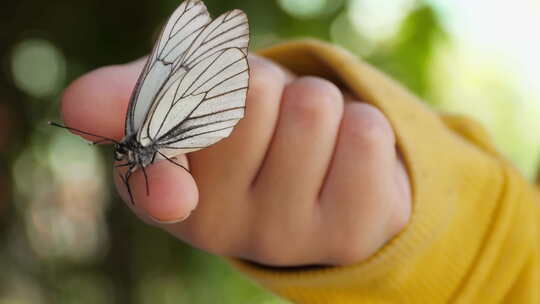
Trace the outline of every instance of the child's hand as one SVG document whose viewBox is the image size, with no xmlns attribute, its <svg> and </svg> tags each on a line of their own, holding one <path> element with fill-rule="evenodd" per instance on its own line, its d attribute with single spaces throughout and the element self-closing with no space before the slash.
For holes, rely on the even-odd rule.
<svg viewBox="0 0 540 304">
<path fill-rule="evenodd" d="M 396 151 L 393 131 L 385 117 L 374 107 L 353 100 L 328 81 L 314 77 L 296 77 L 270 61 L 254 56 L 249 59 L 251 75 L 246 115 L 228 138 L 209 148 L 179 157 L 178 161 L 189 165 L 193 177 L 183 169 L 167 161 L 160 161 L 147 168 L 151 195 L 146 195 L 144 177 L 139 169 L 130 180 L 136 204 L 131 207 L 125 186 L 117 179 L 119 191 L 132 210 L 143 220 L 167 231 L 190 244 L 216 254 L 237 257 L 273 266 L 326 265 L 341 265 L 357 262 L 368 257 L 405 227 L 411 212 L 411 203 L 408 178 Z M 62 101 L 63 118 L 68 126 L 120 140 L 123 136 L 124 119 L 130 94 L 143 63 L 139 61 L 132 64 L 107 67 L 91 72 L 73 83 L 66 91 Z"/>
</svg>

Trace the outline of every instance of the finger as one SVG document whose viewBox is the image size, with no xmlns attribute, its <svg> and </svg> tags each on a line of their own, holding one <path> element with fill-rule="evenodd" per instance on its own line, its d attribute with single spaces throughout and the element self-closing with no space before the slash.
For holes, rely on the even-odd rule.
<svg viewBox="0 0 540 304">
<path fill-rule="evenodd" d="M 277 119 L 279 108 L 279 104 L 284 86 L 294 77 L 288 71 L 266 59 L 250 54 L 249 59 L 250 74 L 249 87 L 247 96 L 245 117 L 236 126 L 230 137 L 209 148 L 191 154 L 190 159 L 194 174 L 199 177 L 201 181 L 212 183 L 217 180 L 228 180 L 232 183 L 248 187 L 263 161 L 266 150 L 270 142 Z"/>
<path fill-rule="evenodd" d="M 254 192 L 263 195 L 271 194 L 260 192 L 286 193 L 288 198 L 285 202 L 294 202 L 298 205 L 302 202 L 312 202 L 316 200 L 332 155 L 342 114 L 343 102 L 343 97 L 339 89 L 329 81 L 314 77 L 303 77 L 294 81 L 286 87 L 283 96 L 278 124 L 270 147 L 262 168 L 254 186 Z"/>
<path fill-rule="evenodd" d="M 241 196 L 247 194 L 253 178 L 259 168 L 271 139 L 274 127 L 277 120 L 281 95 L 286 82 L 293 77 L 289 72 L 269 61 L 251 54 L 248 59 L 250 68 L 250 80 L 246 105 L 246 114 L 236 127 L 231 136 L 208 148 L 189 154 L 189 160 L 192 172 L 201 191 L 200 196 L 201 203 L 193 214 L 184 222 L 167 230 L 171 233 L 204 250 L 218 254 L 234 250 L 235 242 L 231 240 L 247 225 L 249 209 L 241 203 L 245 200 Z M 229 240 L 224 243 L 218 240 Z"/>
<path fill-rule="evenodd" d="M 101 68 L 82 76 L 74 82 L 65 90 L 62 100 L 62 114 L 65 124 L 71 127 L 119 140 L 123 138 L 125 117 L 130 95 L 140 71 L 144 64 L 144 59 L 129 64 L 112 66 Z M 146 168 L 151 192 L 147 197 L 143 171 L 139 170 L 134 173 L 130 180 L 131 189 L 135 200 L 140 202 L 136 205 L 132 205 L 125 185 L 116 174 L 116 183 L 121 194 L 132 210 L 147 223 L 173 222 L 186 217 L 196 204 L 198 193 L 192 178 L 185 170 L 172 164 L 165 166 L 161 162 Z M 86 139 L 96 141 L 96 137 L 81 135 Z M 182 160 L 186 162 L 185 156 Z"/>
<path fill-rule="evenodd" d="M 134 172 L 129 179 L 129 189 L 128 188 L 123 179 L 127 170 L 125 168 L 117 170 L 115 182 L 118 189 L 123 199 L 137 215 L 147 222 L 157 224 L 172 224 L 183 220 L 188 217 L 192 210 L 196 207 L 198 200 L 198 192 L 196 184 L 190 173 L 184 169 L 166 160 L 161 160 L 145 168 L 149 191 L 147 194 L 146 181 L 144 173 L 141 169 Z M 173 160 L 187 167 L 187 159 L 182 155 Z M 132 199 L 129 194 L 130 190 L 132 194 Z"/>
<path fill-rule="evenodd" d="M 340 128 L 336 149 L 328 175 L 320 197 L 322 213 L 327 223 L 326 227 L 335 227 L 326 231 L 337 238 L 332 238 L 336 243 L 343 242 L 350 242 L 361 245 L 356 249 L 337 254 L 349 254 L 358 261 L 363 256 L 370 256 L 372 249 L 380 247 L 380 242 L 386 241 L 384 229 L 392 216 L 393 208 L 397 200 L 395 178 L 398 161 L 396 155 L 394 135 L 390 125 L 382 113 L 371 105 L 358 102 L 351 102 L 346 104 Z"/>
<path fill-rule="evenodd" d="M 230 255 L 243 250 L 241 243 L 239 231 L 243 231 L 250 225 L 251 219 L 248 215 L 252 210 L 244 204 L 253 178 L 257 172 L 262 162 L 273 133 L 279 110 L 279 103 L 284 87 L 294 76 L 283 68 L 261 57 L 250 55 L 249 59 L 250 74 L 249 87 L 247 96 L 245 117 L 241 120 L 229 137 L 208 148 L 188 154 L 192 173 L 196 178 L 200 191 L 200 204 L 195 212 L 184 222 L 180 225 L 176 225 L 167 230 L 172 234 L 197 247 L 209 252 L 222 255 Z"/>
<path fill-rule="evenodd" d="M 63 119 L 65 124 L 70 127 L 79 129 L 86 132 L 112 138 L 118 140 L 123 139 L 125 116 L 131 93 L 137 78 L 144 64 L 144 60 L 139 60 L 129 64 L 110 66 L 97 69 L 77 79 L 65 90 L 61 100 L 61 110 Z M 96 141 L 100 138 L 81 134 L 82 137 L 88 140 Z"/>
</svg>

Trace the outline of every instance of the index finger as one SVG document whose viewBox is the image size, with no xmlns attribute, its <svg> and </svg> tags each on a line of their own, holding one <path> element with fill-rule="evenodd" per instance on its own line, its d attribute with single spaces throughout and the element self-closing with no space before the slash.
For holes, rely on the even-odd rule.
<svg viewBox="0 0 540 304">
<path fill-rule="evenodd" d="M 128 64 L 109 66 L 97 69 L 80 77 L 71 84 L 65 90 L 61 100 L 61 110 L 64 123 L 69 127 L 81 130 L 90 133 L 119 140 L 123 139 L 125 118 L 130 96 L 139 74 L 144 65 L 144 58 Z M 100 139 L 93 136 L 82 134 L 77 134 L 90 141 L 96 141 Z"/>
</svg>

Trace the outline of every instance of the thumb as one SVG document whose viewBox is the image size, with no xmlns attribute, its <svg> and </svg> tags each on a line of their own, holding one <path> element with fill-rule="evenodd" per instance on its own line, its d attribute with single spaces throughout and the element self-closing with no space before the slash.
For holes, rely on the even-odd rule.
<svg viewBox="0 0 540 304">
<path fill-rule="evenodd" d="M 115 169 L 115 182 L 120 195 L 133 212 L 148 224 L 157 225 L 176 223 L 186 219 L 198 203 L 198 190 L 195 181 L 190 173 L 179 165 L 189 168 L 186 155 L 180 155 L 171 160 L 177 163 L 166 160 L 160 160 L 145 168 L 148 185 L 148 194 L 147 191 L 145 175 L 142 168 L 138 168 L 131 176 L 128 181 L 133 200 L 131 200 L 126 184 L 122 179 L 127 172 L 127 168 L 121 167 Z"/>
</svg>

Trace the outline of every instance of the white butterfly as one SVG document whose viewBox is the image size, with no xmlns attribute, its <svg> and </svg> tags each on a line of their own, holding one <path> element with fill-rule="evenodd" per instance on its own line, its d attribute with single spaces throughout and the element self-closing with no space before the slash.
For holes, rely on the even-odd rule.
<svg viewBox="0 0 540 304">
<path fill-rule="evenodd" d="M 187 0 L 178 7 L 166 23 L 140 76 L 131 97 L 126 117 L 124 138 L 120 142 L 100 136 L 105 141 L 115 142 L 115 159 L 124 163 L 117 166 L 129 167 L 122 178 L 130 193 L 129 178 L 134 171 L 141 168 L 145 175 L 148 190 L 148 183 L 145 168 L 157 159 L 166 159 L 180 166 L 171 158 L 176 155 L 193 151 L 207 147 L 228 136 L 240 119 L 244 116 L 249 77 L 249 69 L 247 59 L 247 51 L 249 40 L 249 29 L 247 17 L 241 10 L 231 10 L 212 20 L 203 2 L 198 0 Z"/>
</svg>

